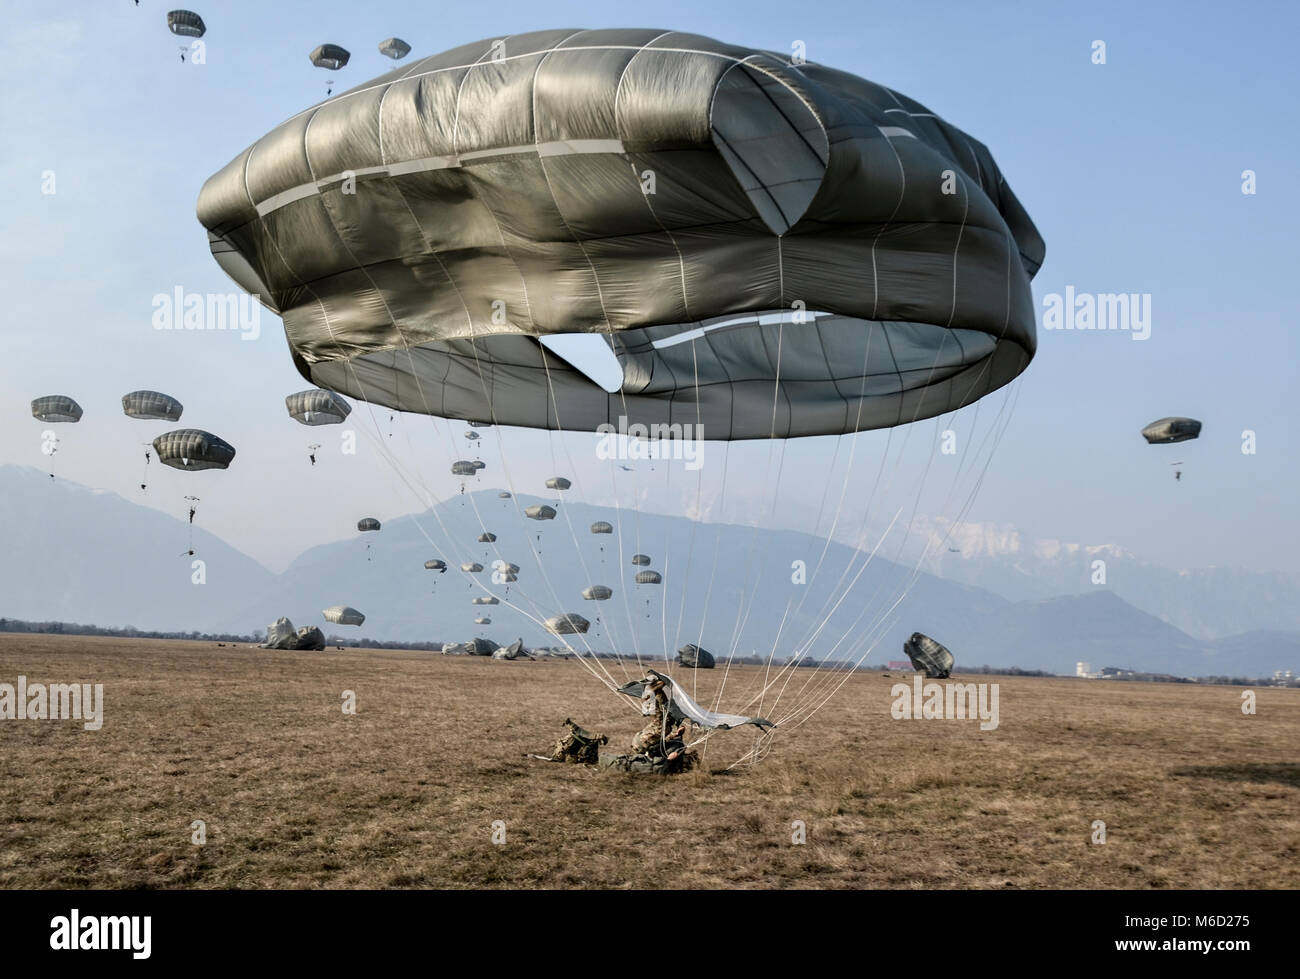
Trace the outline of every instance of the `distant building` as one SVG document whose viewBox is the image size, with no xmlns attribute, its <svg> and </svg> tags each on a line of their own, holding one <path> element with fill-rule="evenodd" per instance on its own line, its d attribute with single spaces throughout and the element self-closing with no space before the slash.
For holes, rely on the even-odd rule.
<svg viewBox="0 0 1300 979">
<path fill-rule="evenodd" d="M 1076 677 L 1088 677 L 1091 671 L 1090 664 L 1079 660 L 1076 664 Z"/>
</svg>

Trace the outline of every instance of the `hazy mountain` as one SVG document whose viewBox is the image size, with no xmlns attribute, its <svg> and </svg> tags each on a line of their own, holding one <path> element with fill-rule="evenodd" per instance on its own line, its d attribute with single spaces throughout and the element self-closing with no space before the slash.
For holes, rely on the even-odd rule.
<svg viewBox="0 0 1300 979">
<path fill-rule="evenodd" d="M 1134 608 L 1112 592 L 1102 591 L 1081 595 L 1016 603 L 977 623 L 963 636 L 959 663 L 1000 665 L 1012 663 L 1023 668 L 1048 670 L 1057 673 L 1074 673 L 1076 662 L 1088 662 L 1095 671 L 1104 666 L 1182 676 L 1226 675 L 1256 677 L 1300 665 L 1300 635 L 1256 633 L 1214 641 L 1197 640 L 1160 619 Z"/>
<path fill-rule="evenodd" d="M 487 490 L 459 497 L 425 514 L 386 522 L 381 531 L 313 548 L 301 555 L 257 601 L 230 618 L 229 625 L 287 615 L 298 625 L 319 621 L 320 609 L 333 604 L 351 604 L 369 617 L 359 631 L 336 627 L 328 631 L 387 639 L 466 640 L 480 633 L 504 643 L 521 636 L 528 644 L 557 643 L 537 622 L 560 612 L 576 612 L 594 623 L 588 637 L 591 648 L 654 651 L 695 641 L 719 655 L 779 652 L 785 655 L 817 633 L 808 650 L 813 657 L 855 657 L 884 632 L 878 656 L 897 657 L 906 636 L 917 629 L 951 633 L 1007 602 L 986 591 L 920 574 L 883 627 L 878 623 L 908 587 L 913 571 L 876 557 L 865 567 L 862 553 L 799 533 L 717 524 L 561 502 L 554 521 L 531 521 L 520 516 L 525 507 L 537 503 L 557 504 L 554 498 L 520 496 L 504 502 Z M 637 585 L 630 558 L 645 552 L 664 579 L 663 585 Z M 500 559 L 520 566 L 518 583 L 491 585 L 491 564 Z M 615 591 L 608 602 L 584 601 L 580 592 L 591 584 L 605 584 Z M 478 582 L 519 608 L 473 606 L 471 598 L 490 594 Z M 597 520 L 610 521 L 622 534 L 593 535 L 588 528 Z M 449 563 L 445 575 L 423 570 L 425 560 L 436 557 Z M 479 562 L 486 570 L 475 575 L 460 571 L 462 562 Z M 475 542 L 484 529 L 499 535 L 495 545 Z M 793 581 L 798 560 L 806 566 L 804 585 Z M 491 626 L 475 625 L 477 615 L 491 616 Z"/>
<path fill-rule="evenodd" d="M 206 584 L 195 585 L 188 549 L 189 529 L 184 521 L 126 500 L 114 493 L 87 488 L 30 467 L 6 465 L 0 470 L 0 616 L 31 620 L 57 620 L 113 627 L 135 626 L 142 629 L 204 631 L 229 618 L 229 609 L 244 607 L 274 582 L 273 574 L 198 526 L 194 529 L 195 556 L 205 562 Z M 253 623 L 241 620 L 238 631 L 246 632 Z"/>
<path fill-rule="evenodd" d="M 656 654 L 695 641 L 719 655 L 788 655 L 800 648 L 816 659 L 857 659 L 870 647 L 869 664 L 901 659 L 901 643 L 914 630 L 948 643 L 960 665 L 1013 666 L 1073 674 L 1075 662 L 1181 675 L 1260 675 L 1300 666 L 1300 632 L 1260 629 L 1216 641 L 1199 640 L 1104 588 L 1063 596 L 1011 602 L 990 590 L 925 573 L 797 532 L 693 522 L 685 518 L 607 509 L 537 497 L 498 498 L 495 490 L 462 495 L 424 514 L 388 521 L 381 531 L 313 547 L 277 576 L 196 526 L 194 547 L 206 564 L 207 584 L 193 585 L 186 523 L 108 492 L 91 490 L 25 467 L 0 466 L 0 616 L 152 629 L 248 632 L 286 614 L 298 625 L 321 625 L 328 633 L 381 640 L 463 641 L 481 634 L 505 643 L 522 636 L 529 645 L 557 643 L 539 621 L 560 612 L 577 612 L 593 622 L 585 641 L 574 636 L 574 647 Z M 368 616 L 360 629 L 326 624 L 320 611 L 335 604 L 353 605 Z M 665 580 L 662 585 L 636 585 L 632 554 L 646 553 Z M 1083 561 L 1090 552 L 1039 548 L 1027 561 Z M 491 584 L 491 566 L 496 559 L 520 565 L 516 584 Z M 521 511 L 532 503 L 559 505 L 553 521 L 527 521 Z M 613 588 L 611 601 L 584 601 L 580 591 L 593 583 Z M 1245 577 L 1237 595 L 1243 619 L 1257 603 Z M 615 535 L 592 535 L 589 526 L 599 519 L 615 525 Z M 493 592 L 506 604 L 475 607 L 470 599 Z M 423 569 L 433 556 L 449 563 L 445 575 Z M 476 560 L 484 572 L 464 573 L 459 565 Z M 485 529 L 498 535 L 495 544 L 475 541 Z M 1125 555 L 1108 549 L 1110 568 Z M 491 625 L 474 624 L 478 615 L 490 616 Z"/>
<path fill-rule="evenodd" d="M 1300 576 L 1224 568 L 1177 570 L 1151 565 L 1116 544 L 1083 545 L 1048 539 L 1025 540 L 1015 528 L 984 523 L 947 524 L 917 519 L 918 536 L 931 540 L 931 554 L 924 567 L 944 579 L 978 585 L 1014 601 L 1109 589 L 1130 604 L 1198 638 L 1211 639 L 1256 630 L 1300 631 Z M 1094 584 L 1097 560 L 1104 561 L 1105 584 Z"/>
</svg>

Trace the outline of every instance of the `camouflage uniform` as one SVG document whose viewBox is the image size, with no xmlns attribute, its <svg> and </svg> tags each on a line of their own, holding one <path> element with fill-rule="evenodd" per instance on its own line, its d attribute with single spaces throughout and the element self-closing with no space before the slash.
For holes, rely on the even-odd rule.
<svg viewBox="0 0 1300 979">
<path fill-rule="evenodd" d="M 608 737 L 587 731 L 574 723 L 571 719 L 566 719 L 564 723 L 567 730 L 557 740 L 551 757 L 552 761 L 562 761 L 577 764 L 596 764 L 598 757 L 599 747 L 608 743 Z"/>
</svg>

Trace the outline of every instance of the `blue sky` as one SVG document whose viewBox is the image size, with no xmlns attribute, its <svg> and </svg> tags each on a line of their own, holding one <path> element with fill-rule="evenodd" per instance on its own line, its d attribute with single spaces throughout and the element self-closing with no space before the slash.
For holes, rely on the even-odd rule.
<svg viewBox="0 0 1300 979">
<path fill-rule="evenodd" d="M 1018 384 L 1015 411 L 968 518 L 1017 526 L 1025 536 L 1120 545 L 1150 560 L 1178 567 L 1232 566 L 1300 572 L 1300 518 L 1292 501 L 1300 476 L 1295 404 L 1300 346 L 1294 324 L 1297 235 L 1295 94 L 1300 88 L 1293 43 L 1300 16 L 1291 3 L 788 3 L 636 4 L 194 2 L 208 25 L 206 65 L 182 64 L 161 4 L 110 0 L 62 4 L 9 0 L 0 51 L 4 140 L 0 147 L 0 278 L 6 300 L 7 355 L 0 366 L 0 462 L 47 466 L 27 401 L 41 393 L 71 393 L 88 412 L 81 425 L 62 427 L 57 473 L 174 512 L 183 493 L 202 489 L 206 527 L 274 568 L 313 543 L 349 535 L 358 515 L 395 516 L 419 505 L 387 466 L 350 464 L 332 454 L 303 481 L 304 446 L 317 436 L 285 417 L 282 396 L 302 387 L 276 320 L 268 313 L 255 343 L 227 334 L 165 334 L 150 328 L 151 298 L 162 291 L 228 292 L 193 210 L 202 181 L 274 125 L 324 97 L 326 74 L 306 60 L 313 46 L 331 40 L 354 52 L 338 85 L 355 86 L 390 67 L 375 44 L 396 33 L 420 56 L 483 38 L 553 27 L 647 26 L 702 33 L 736 44 L 783 50 L 803 40 L 809 58 L 902 90 L 986 143 L 1048 244 L 1034 292 L 1150 293 L 1153 332 L 1144 342 L 1123 333 L 1040 332 L 1040 353 Z M 157 473 L 147 499 L 138 492 L 144 442 L 159 430 L 124 419 L 119 395 L 140 386 L 165 390 L 186 402 L 185 423 L 219 432 L 241 451 L 234 468 L 223 474 Z M 731 456 L 726 515 L 775 513 L 796 525 L 821 498 L 823 482 L 799 476 L 826 468 L 831 440 L 792 446 L 780 485 L 771 482 L 770 449 L 746 445 Z M 357 415 L 425 475 L 438 494 L 455 494 L 456 482 L 432 461 L 431 437 L 445 458 L 447 431 L 359 407 Z M 1203 437 L 1184 446 L 1148 448 L 1137 434 L 1143 424 L 1170 413 L 1203 419 Z M 509 449 L 545 468 L 557 442 L 514 432 Z M 679 498 L 651 481 L 638 490 L 653 508 L 674 509 Z M 1257 432 L 1257 455 L 1239 451 L 1244 429 Z M 1241 173 L 1256 171 L 1258 194 L 1242 195 Z M 1090 60 L 1094 40 L 1106 42 L 1106 65 Z M 42 174 L 53 170 L 57 192 L 42 194 Z M 1175 485 L 1168 462 L 1184 460 L 1184 479 Z M 883 442 L 863 435 L 864 456 Z M 923 457 L 905 485 L 918 486 Z"/>
</svg>

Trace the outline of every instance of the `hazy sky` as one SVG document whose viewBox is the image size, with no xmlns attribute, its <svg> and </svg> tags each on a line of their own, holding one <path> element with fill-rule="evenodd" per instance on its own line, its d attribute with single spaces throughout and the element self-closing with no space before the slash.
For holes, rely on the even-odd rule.
<svg viewBox="0 0 1300 979">
<path fill-rule="evenodd" d="M 898 88 L 986 143 L 1047 242 L 1047 261 L 1033 284 L 1036 299 L 1066 291 L 1150 294 L 1151 335 L 1141 342 L 1125 332 L 1040 332 L 1040 353 L 1011 393 L 1015 407 L 968 518 L 1017 526 L 1025 536 L 1121 545 L 1152 561 L 1180 567 L 1228 566 L 1298 571 L 1297 333 L 1294 323 L 1297 241 L 1296 10 L 1294 3 L 1030 3 L 600 3 L 194 2 L 208 25 L 206 65 L 183 64 L 160 3 L 7 1 L 1 48 L 0 273 L 6 304 L 7 353 L 0 365 L 0 461 L 33 465 L 177 513 L 187 492 L 203 496 L 203 526 L 276 570 L 309 545 L 351 535 L 358 516 L 390 517 L 420 508 L 420 499 L 384 458 L 390 452 L 411 483 L 445 496 L 459 488 L 445 469 L 464 427 L 357 406 L 358 456 L 340 456 L 337 429 L 300 428 L 284 414 L 283 395 L 307 386 L 293 368 L 277 318 L 264 312 L 258 341 L 223 332 L 155 332 L 150 321 L 155 293 L 228 292 L 234 288 L 212 259 L 193 207 L 203 180 L 279 122 L 325 97 L 326 74 L 306 59 L 315 45 L 334 41 L 354 52 L 334 90 L 355 86 L 392 67 L 375 46 L 394 33 L 411 43 L 414 58 L 480 39 L 545 28 L 639 26 L 703 33 L 731 43 L 786 51 L 803 40 L 809 58 Z M 874 482 L 884 435 L 733 449 L 721 502 L 721 450 L 710 455 L 696 505 L 696 474 L 665 466 L 622 480 L 593 458 L 590 436 L 550 437 L 517 429 L 502 435 L 516 474 L 564 471 L 582 477 L 587 502 L 611 502 L 610 485 L 649 506 L 807 526 L 821 506 L 832 460 L 837 474 L 856 443 L 859 469 L 842 509 L 855 515 Z M 206 428 L 234 443 L 240 455 L 227 473 L 152 472 L 148 496 L 139 491 L 145 442 L 168 426 L 126 420 L 118 398 L 136 387 L 165 390 L 186 404 L 182 425 Z M 925 468 L 937 426 L 917 424 L 894 488 L 940 484 L 939 501 L 953 485 L 953 459 Z M 79 426 L 60 426 L 61 448 L 52 461 L 40 454 L 43 425 L 30 417 L 29 399 L 48 392 L 74 395 L 87 413 Z M 1184 446 L 1148 447 L 1137 433 L 1149 420 L 1182 413 L 1204 420 L 1203 437 Z M 999 391 L 981 407 L 981 431 L 1009 401 Z M 1242 430 L 1257 432 L 1257 454 L 1241 453 Z M 320 467 L 305 461 L 308 442 L 322 442 Z M 1242 194 L 1243 170 L 1256 172 L 1257 194 Z M 969 408 L 953 425 L 964 438 L 975 420 Z M 1106 42 L 1106 64 L 1092 63 L 1095 40 Z M 1175 484 L 1169 462 L 1184 461 L 1184 480 Z"/>
</svg>

